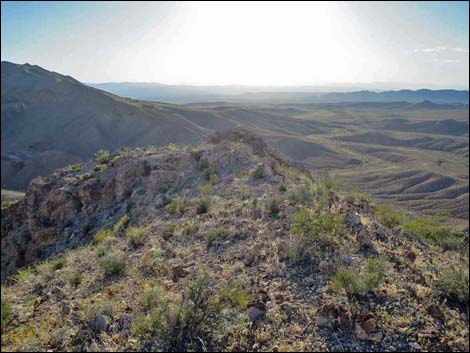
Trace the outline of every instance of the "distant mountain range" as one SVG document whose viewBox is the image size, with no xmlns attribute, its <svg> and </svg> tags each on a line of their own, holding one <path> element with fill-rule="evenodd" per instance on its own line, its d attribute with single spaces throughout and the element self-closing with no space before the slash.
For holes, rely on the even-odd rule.
<svg viewBox="0 0 470 353">
<path fill-rule="evenodd" d="M 436 103 L 456 103 L 469 104 L 469 90 L 432 90 L 428 89 L 412 90 L 398 90 L 378 92 L 366 90 L 347 92 L 314 92 L 313 87 L 306 86 L 292 87 L 270 87 L 227 85 L 229 86 L 205 86 L 169 85 L 157 83 L 144 83 L 130 82 L 114 83 L 106 83 L 88 84 L 89 86 L 122 96 L 137 99 L 184 103 L 220 100 L 232 102 L 263 101 L 267 102 L 280 101 L 285 102 L 289 101 L 304 102 L 388 102 L 403 101 L 413 103 L 428 101 Z"/>
</svg>

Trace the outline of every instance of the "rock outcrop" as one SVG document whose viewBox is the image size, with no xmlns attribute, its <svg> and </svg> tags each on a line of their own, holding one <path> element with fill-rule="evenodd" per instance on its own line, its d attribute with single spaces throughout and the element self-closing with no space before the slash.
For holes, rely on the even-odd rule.
<svg viewBox="0 0 470 353">
<path fill-rule="evenodd" d="M 123 150 L 105 163 L 99 164 L 93 159 L 80 168 L 65 168 L 48 177 L 34 179 L 23 199 L 7 208 L 2 209 L 1 228 L 2 245 L 1 254 L 1 270 L 2 280 L 13 273 L 19 267 L 27 266 L 73 247 L 90 242 L 97 230 L 113 225 L 124 214 L 142 217 L 151 215 L 154 209 L 164 206 L 169 196 L 184 189 L 191 193 L 196 192 L 198 186 L 204 184 L 210 173 L 223 177 L 242 171 L 249 171 L 256 167 L 263 168 L 263 177 L 273 177 L 279 164 L 288 164 L 277 152 L 273 150 L 256 134 L 240 128 L 234 128 L 212 136 L 199 145 L 190 148 L 178 149 L 172 147 L 144 150 Z"/>
</svg>

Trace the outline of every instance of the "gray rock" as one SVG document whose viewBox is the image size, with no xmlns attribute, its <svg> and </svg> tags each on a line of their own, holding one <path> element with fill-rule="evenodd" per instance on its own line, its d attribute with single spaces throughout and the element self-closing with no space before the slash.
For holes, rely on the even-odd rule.
<svg viewBox="0 0 470 353">
<path fill-rule="evenodd" d="M 98 314 L 94 320 L 93 319 L 90 325 L 92 330 L 96 333 L 99 333 L 103 331 L 106 331 L 108 326 L 107 322 L 107 318 L 103 315 L 99 314 L 99 316 Z"/>
<path fill-rule="evenodd" d="M 265 312 L 255 307 L 251 307 L 249 308 L 248 309 L 248 313 L 249 319 L 253 322 L 264 319 L 266 316 Z"/>
</svg>

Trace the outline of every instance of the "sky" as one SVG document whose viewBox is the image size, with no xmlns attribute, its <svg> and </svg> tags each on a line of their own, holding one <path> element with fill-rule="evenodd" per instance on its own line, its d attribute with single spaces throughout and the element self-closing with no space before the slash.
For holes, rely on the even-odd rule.
<svg viewBox="0 0 470 353">
<path fill-rule="evenodd" d="M 375 83 L 413 88 L 448 88 L 469 89 L 469 6 L 467 2 L 227 2 L 25 2 L 1 1 L 1 59 L 14 62 L 35 64 L 60 73 L 70 75 L 83 82 L 157 82 L 170 84 L 219 85 L 271 85 L 275 86 L 359 84 Z"/>
</svg>

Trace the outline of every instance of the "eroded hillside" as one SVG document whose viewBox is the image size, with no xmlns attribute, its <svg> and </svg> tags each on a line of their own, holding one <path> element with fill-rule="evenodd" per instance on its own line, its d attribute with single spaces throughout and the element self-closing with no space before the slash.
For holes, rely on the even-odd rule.
<svg viewBox="0 0 470 353">
<path fill-rule="evenodd" d="M 24 198 L 2 210 L 2 350 L 79 351 L 193 350 L 208 351 L 332 351 L 439 350 L 468 351 L 468 234 L 449 230 L 434 218 L 417 218 L 375 203 L 366 195 L 344 190 L 332 179 L 318 180 L 286 161 L 257 135 L 244 129 L 233 129 L 215 135 L 192 147 L 169 146 L 160 148 L 128 149 L 112 154 L 104 152 L 85 164 L 71 166 L 32 183 Z"/>
</svg>

